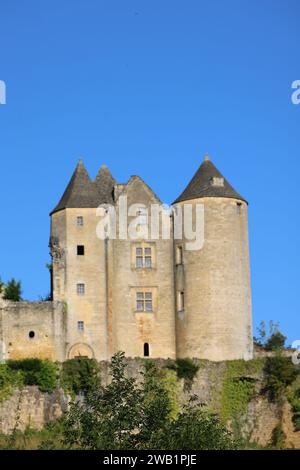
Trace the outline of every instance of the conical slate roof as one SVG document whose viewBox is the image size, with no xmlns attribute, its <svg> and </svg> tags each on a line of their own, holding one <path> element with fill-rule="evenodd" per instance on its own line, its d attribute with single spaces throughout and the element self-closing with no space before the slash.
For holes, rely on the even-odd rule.
<svg viewBox="0 0 300 470">
<path fill-rule="evenodd" d="M 97 208 L 102 203 L 109 203 L 113 202 L 113 198 L 112 193 L 115 182 L 108 169 L 102 167 L 97 176 L 95 182 L 92 182 L 84 165 L 80 159 L 71 179 L 63 195 L 58 204 L 50 214 L 68 208 Z"/>
<path fill-rule="evenodd" d="M 104 203 L 109 203 L 109 204 L 113 203 L 113 192 L 116 181 L 111 174 L 109 170 L 106 165 L 102 165 L 102 166 L 98 173 L 94 182 L 94 187 L 97 194 L 97 198 L 99 198 L 99 203 L 97 204 Z"/>
<path fill-rule="evenodd" d="M 174 204 L 179 202 L 206 197 L 220 197 L 240 199 L 241 200 L 247 202 L 240 194 L 236 192 L 211 161 L 207 155 L 206 155 L 204 160 L 187 186 L 178 198 L 174 202 Z"/>
</svg>

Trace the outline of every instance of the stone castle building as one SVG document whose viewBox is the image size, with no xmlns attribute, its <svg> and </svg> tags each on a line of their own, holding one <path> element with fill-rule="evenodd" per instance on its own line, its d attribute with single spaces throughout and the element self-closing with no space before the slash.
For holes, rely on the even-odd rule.
<svg viewBox="0 0 300 470">
<path fill-rule="evenodd" d="M 169 211 L 170 237 L 163 236 L 163 228 L 159 228 L 157 238 L 149 237 L 143 229 L 155 219 L 150 209 L 152 205 L 160 206 L 161 202 L 148 185 L 138 176 L 132 176 L 126 184 L 117 183 L 105 165 L 92 182 L 81 160 L 78 165 L 61 199 L 51 214 L 50 248 L 52 257 L 51 282 L 52 302 L 13 302 L 0 299 L 0 338 L 3 358 L 41 357 L 60 361 L 81 356 L 93 357 L 99 360 L 107 360 L 117 351 L 121 350 L 131 357 L 175 358 L 191 357 L 208 359 L 214 361 L 252 358 L 252 326 L 248 239 L 247 202 L 231 186 L 206 156 L 193 178 L 173 204 L 175 212 Z M 175 214 L 187 204 L 195 211 L 202 207 L 204 242 L 200 249 L 190 250 L 186 248 L 189 240 L 184 230 L 183 238 L 175 234 Z M 112 237 L 110 232 L 99 238 L 99 206 L 104 207 L 102 214 L 108 214 L 110 209 L 115 207 L 117 237 Z M 121 201 L 126 199 L 127 207 L 137 207 L 135 215 L 129 213 L 125 232 L 120 223 Z M 136 237 L 124 237 L 132 221 L 137 219 Z"/>
</svg>

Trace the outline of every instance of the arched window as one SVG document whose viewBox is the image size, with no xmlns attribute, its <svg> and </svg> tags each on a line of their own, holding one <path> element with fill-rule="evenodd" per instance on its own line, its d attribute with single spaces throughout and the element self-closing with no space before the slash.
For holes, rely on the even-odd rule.
<svg viewBox="0 0 300 470">
<path fill-rule="evenodd" d="M 149 357 L 149 345 L 148 343 L 144 343 L 144 357 Z"/>
</svg>

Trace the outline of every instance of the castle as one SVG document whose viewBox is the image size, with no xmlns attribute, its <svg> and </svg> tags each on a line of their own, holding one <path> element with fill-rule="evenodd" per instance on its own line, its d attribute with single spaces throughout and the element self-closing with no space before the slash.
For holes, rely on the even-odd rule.
<svg viewBox="0 0 300 470">
<path fill-rule="evenodd" d="M 91 180 L 81 159 L 60 201 L 51 213 L 50 249 L 52 258 L 51 273 L 52 302 L 12 302 L 0 298 L 0 339 L 2 359 L 16 359 L 28 357 L 37 357 L 60 361 L 81 356 L 107 360 L 117 351 L 121 350 L 129 357 L 176 358 L 193 357 L 215 361 L 252 358 L 252 326 L 248 236 L 247 201 L 233 189 L 206 155 L 204 160 L 186 188 L 173 204 L 174 210 L 165 211 L 165 221 L 169 222 L 170 236 L 166 236 L 161 226 L 154 237 L 144 230 L 154 219 L 152 207 L 161 207 L 161 202 L 148 185 L 138 176 L 132 176 L 126 184 L 117 183 L 106 166 L 102 166 L 94 181 Z M 178 226 L 182 229 L 185 205 L 202 217 L 201 227 L 203 238 L 200 248 L 188 249 L 190 238 L 183 229 L 178 237 Z M 112 236 L 113 230 L 99 227 L 99 220 L 111 213 L 111 208 L 115 209 L 113 226 L 116 236 Z M 126 226 L 121 227 L 121 201 L 125 201 L 128 208 L 135 208 L 135 213 L 129 211 Z M 132 237 L 127 237 L 129 229 L 135 233 Z M 190 230 L 195 231 L 195 217 Z"/>
</svg>

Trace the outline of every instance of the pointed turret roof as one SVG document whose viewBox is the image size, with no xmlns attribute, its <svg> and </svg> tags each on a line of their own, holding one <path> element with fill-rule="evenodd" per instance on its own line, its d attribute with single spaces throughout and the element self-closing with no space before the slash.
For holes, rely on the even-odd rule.
<svg viewBox="0 0 300 470">
<path fill-rule="evenodd" d="M 113 190 L 117 180 L 114 179 L 106 165 L 102 165 L 102 166 L 97 175 L 94 182 L 94 186 L 97 196 L 98 200 L 98 204 L 105 203 L 113 203 Z"/>
<path fill-rule="evenodd" d="M 60 210 L 67 208 L 86 208 L 97 207 L 97 200 L 96 193 L 87 171 L 84 165 L 82 160 L 79 160 L 77 166 L 67 187 L 63 195 L 58 204 L 54 209 L 51 214 Z"/>
<path fill-rule="evenodd" d="M 107 203 L 113 203 L 113 189 L 116 182 L 107 167 L 104 164 L 99 171 L 94 182 L 92 182 L 82 160 L 79 161 L 71 179 L 62 197 L 57 205 L 50 215 L 58 211 L 68 208 L 97 208 L 100 204 Z"/>
<path fill-rule="evenodd" d="M 247 202 L 240 194 L 236 192 L 232 186 L 228 182 L 209 159 L 208 155 L 205 155 L 204 160 L 187 186 L 178 198 L 174 202 L 174 204 L 180 202 L 198 198 L 209 197 L 220 197 L 240 199 L 241 200 Z"/>
</svg>

